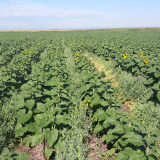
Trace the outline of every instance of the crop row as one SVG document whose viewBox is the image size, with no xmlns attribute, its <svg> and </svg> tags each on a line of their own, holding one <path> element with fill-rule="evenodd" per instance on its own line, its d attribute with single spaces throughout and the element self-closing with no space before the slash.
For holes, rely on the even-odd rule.
<svg viewBox="0 0 160 160">
<path fill-rule="evenodd" d="M 140 33 L 134 33 L 134 35 L 131 31 L 127 33 L 129 34 L 124 33 L 124 36 L 119 33 L 108 33 L 108 34 L 104 32 L 104 35 L 99 33 L 99 35 L 101 35 L 101 38 L 97 37 L 94 37 L 95 41 L 90 38 L 84 41 L 80 41 L 84 43 L 83 44 L 84 49 L 103 58 L 107 61 L 111 58 L 114 62 L 114 66 L 118 68 L 121 67 L 121 69 L 133 74 L 133 75 L 137 76 L 138 75 L 142 75 L 147 79 L 144 83 L 147 87 L 151 87 L 153 89 L 154 93 L 153 97 L 150 99 L 159 103 L 160 99 L 160 65 L 159 67 L 160 59 L 160 53 L 159 40 L 158 38 L 159 32 L 155 33 L 148 33 L 144 32 Z M 72 49 L 75 50 L 78 46 L 77 42 L 72 44 Z M 94 35 L 98 35 L 98 32 L 97 34 Z M 156 35 L 153 34 L 158 34 Z M 147 40 L 149 39 L 150 41 Z"/>
</svg>

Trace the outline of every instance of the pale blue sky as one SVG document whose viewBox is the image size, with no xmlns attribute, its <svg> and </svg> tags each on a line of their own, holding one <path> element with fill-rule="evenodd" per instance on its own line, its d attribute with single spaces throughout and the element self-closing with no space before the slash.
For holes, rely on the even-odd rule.
<svg viewBox="0 0 160 160">
<path fill-rule="evenodd" d="M 67 1 L 63 0 L 17 0 L 0 0 L 0 30 L 23 29 L 71 29 L 108 28 L 119 28 L 142 27 L 160 27 L 160 0 L 82 0 L 78 1 L 74 0 Z"/>
</svg>

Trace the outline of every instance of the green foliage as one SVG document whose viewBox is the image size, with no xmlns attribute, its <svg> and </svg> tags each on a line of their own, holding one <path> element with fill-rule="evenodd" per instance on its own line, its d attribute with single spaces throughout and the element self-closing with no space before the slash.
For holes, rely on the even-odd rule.
<svg viewBox="0 0 160 160">
<path fill-rule="evenodd" d="M 111 143 L 112 141 L 114 149 L 112 148 L 108 154 L 113 155 L 115 151 L 119 153 L 118 154 L 115 159 L 134 159 L 142 156 L 145 159 L 153 157 L 153 158 L 158 159 L 160 155 L 159 156 L 159 152 L 157 148 L 155 148 L 156 142 L 157 141 L 159 141 L 159 132 L 153 131 L 154 130 L 149 130 L 139 121 L 137 121 L 135 116 L 127 116 L 127 114 L 120 111 L 116 110 L 113 108 L 109 109 L 107 109 L 104 113 L 109 117 L 105 119 L 107 120 L 102 120 L 98 121 L 103 125 L 97 124 L 95 128 L 94 133 L 97 133 L 105 129 L 107 132 L 103 134 L 102 141 L 104 142 Z M 93 117 L 97 117 L 97 116 L 96 112 L 93 116 Z M 100 109 L 98 109 L 97 112 L 100 112 Z M 139 152 L 136 151 L 138 150 Z"/>
<path fill-rule="evenodd" d="M 9 100 L 7 101 L 1 106 L 0 111 L 0 127 L 1 125 L 0 130 L 0 152 L 2 151 L 3 147 L 8 147 L 9 145 L 9 143 L 13 148 L 15 139 L 14 135 L 15 123 L 15 119 L 14 115 L 16 114 L 16 110 L 17 109 L 13 108 L 13 103 L 15 98 L 14 96 Z"/>
<path fill-rule="evenodd" d="M 144 83 L 145 81 L 146 83 L 146 78 L 142 75 L 137 76 L 133 76 L 133 75 L 124 71 L 121 72 L 117 74 L 117 79 L 119 83 L 119 89 L 121 93 L 120 94 L 124 100 L 134 101 L 139 102 L 141 101 L 141 103 L 147 102 L 149 98 L 153 95 L 153 92 L 151 88 L 145 86 Z"/>
<path fill-rule="evenodd" d="M 25 153 L 14 153 L 10 152 L 8 148 L 5 147 L 5 149 L 4 147 L 0 155 L 0 159 L 3 160 L 23 160 L 21 159 L 26 160 L 28 159 L 30 155 Z"/>
<path fill-rule="evenodd" d="M 160 105 L 158 104 L 155 105 L 153 102 L 147 102 L 149 103 L 140 104 L 138 103 L 133 109 L 132 114 L 136 115 L 138 120 L 140 120 L 146 127 L 147 125 L 148 130 L 160 130 Z"/>
<path fill-rule="evenodd" d="M 87 159 L 87 153 L 88 149 L 87 144 L 83 144 L 89 136 L 89 130 L 91 123 L 89 126 L 87 122 L 88 121 L 87 110 L 88 110 L 87 106 L 84 101 L 83 103 L 81 100 L 81 93 L 82 93 L 86 92 L 89 88 L 83 88 L 83 92 L 82 91 L 83 82 L 84 83 L 88 82 L 88 77 L 81 73 L 84 70 L 76 70 L 77 66 L 81 66 L 83 62 L 76 63 L 72 57 L 72 55 L 70 49 L 64 45 L 65 50 L 64 52 L 67 58 L 66 59 L 66 69 L 68 70 L 68 74 L 72 76 L 70 76 L 70 81 L 72 82 L 70 85 L 69 91 L 69 95 L 73 95 L 71 97 L 71 102 L 72 100 L 73 104 L 69 106 L 68 110 L 70 116 L 68 120 L 71 127 L 71 129 L 69 129 L 63 128 L 60 132 L 62 136 L 59 140 L 57 144 L 55 145 L 56 151 L 57 149 L 56 159 L 62 160 L 67 159 Z M 93 73 L 92 76 L 90 74 L 90 79 L 93 75 Z M 91 118 L 91 112 L 89 115 L 90 115 Z"/>
<path fill-rule="evenodd" d="M 47 142 L 49 148 L 44 150 L 44 155 L 49 159 L 87 159 L 88 146 L 87 139 L 90 134 L 102 135 L 103 142 L 112 145 L 108 153 L 100 152 L 102 160 L 107 156 L 112 156 L 117 154 L 116 159 L 160 159 L 159 139 L 159 106 L 147 100 L 151 98 L 159 103 L 160 96 L 160 85 L 159 80 L 160 76 L 159 57 L 159 32 L 134 32 L 130 31 L 122 32 L 106 32 L 96 31 L 94 32 L 77 32 L 31 33 L 12 33 L 8 34 L 1 33 L 0 42 L 0 110 L 0 122 L 4 125 L 0 128 L 2 145 L 0 148 L 7 146 L 16 138 L 18 142 L 19 138 L 29 147 L 34 147 L 40 143 Z M 105 61 L 112 61 L 112 65 L 118 73 L 117 75 L 120 86 L 120 92 L 124 100 L 130 100 L 139 102 L 132 115 L 128 115 L 122 111 L 118 111 L 117 108 L 123 108 L 122 104 L 116 95 L 119 92 L 117 88 L 113 87 L 110 80 L 104 80 L 105 74 L 97 71 L 84 55 L 88 52 L 91 52 Z M 1 158 L 6 159 L 27 159 L 29 155 L 23 154 L 12 153 L 5 147 L 1 154 Z"/>
</svg>

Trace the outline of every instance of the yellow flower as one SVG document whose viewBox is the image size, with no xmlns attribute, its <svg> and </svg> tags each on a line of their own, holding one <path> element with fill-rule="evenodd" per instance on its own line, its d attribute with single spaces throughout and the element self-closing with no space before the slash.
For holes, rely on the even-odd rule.
<svg viewBox="0 0 160 160">
<path fill-rule="evenodd" d="M 75 61 L 79 60 L 77 59 L 79 58 L 75 58 Z"/>
<path fill-rule="evenodd" d="M 127 58 L 127 54 L 123 54 L 123 57 L 126 58 Z"/>
<path fill-rule="evenodd" d="M 143 53 L 139 54 L 142 56 L 143 56 Z"/>
<path fill-rule="evenodd" d="M 79 55 L 79 52 L 77 52 L 77 55 Z"/>
<path fill-rule="evenodd" d="M 89 103 L 92 101 L 88 100 Z"/>
<path fill-rule="evenodd" d="M 40 43 L 37 44 L 40 45 Z"/>
<path fill-rule="evenodd" d="M 93 107 L 93 105 L 90 106 Z"/>
<path fill-rule="evenodd" d="M 53 50 L 50 51 L 53 52 Z"/>
<path fill-rule="evenodd" d="M 146 63 L 150 62 L 146 59 L 144 59 L 144 63 L 148 64 Z"/>
<path fill-rule="evenodd" d="M 119 41 L 118 42 L 119 44 Z"/>
<path fill-rule="evenodd" d="M 83 43 L 80 44 L 83 45 Z"/>
<path fill-rule="evenodd" d="M 72 45 L 72 43 L 69 44 Z"/>
<path fill-rule="evenodd" d="M 26 53 L 25 49 L 23 52 L 24 53 Z"/>
<path fill-rule="evenodd" d="M 82 52 L 82 50 L 79 51 Z"/>
<path fill-rule="evenodd" d="M 79 57 L 82 58 L 82 56 Z"/>
<path fill-rule="evenodd" d="M 74 109 L 77 110 L 77 108 Z"/>
<path fill-rule="evenodd" d="M 28 52 L 31 53 L 31 50 Z"/>
<path fill-rule="evenodd" d="M 83 123 L 83 121 L 80 122 Z"/>
<path fill-rule="evenodd" d="M 95 43 L 96 43 L 96 42 L 95 41 Z"/>
<path fill-rule="evenodd" d="M 160 57 L 159 58 L 160 60 Z"/>
</svg>

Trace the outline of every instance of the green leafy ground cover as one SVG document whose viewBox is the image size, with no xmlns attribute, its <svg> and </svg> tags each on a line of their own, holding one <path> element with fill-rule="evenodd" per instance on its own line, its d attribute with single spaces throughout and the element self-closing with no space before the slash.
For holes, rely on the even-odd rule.
<svg viewBox="0 0 160 160">
<path fill-rule="evenodd" d="M 159 159 L 160 157 L 159 143 L 160 137 L 157 118 L 159 118 L 158 110 L 159 108 L 159 54 L 160 49 L 158 45 L 159 42 L 160 32 L 146 31 L 137 32 L 129 31 L 114 32 L 94 31 L 83 32 L 23 33 L 1 33 L 0 42 L 0 123 L 2 127 L 0 129 L 0 142 L 1 159 L 26 159 L 30 156 L 24 153 L 15 154 L 14 144 L 20 141 L 31 149 L 41 143 L 44 143 L 44 154 L 47 159 L 80 159 L 89 159 L 87 154 L 90 149 L 88 143 L 88 138 L 93 135 L 101 137 L 103 142 L 108 145 L 108 152 L 99 154 L 102 160 L 116 155 L 116 160 Z M 136 99 L 139 103 L 137 108 L 134 114 L 128 115 L 124 112 L 117 110 L 117 108 L 122 108 L 123 105 L 116 95 L 122 93 L 128 95 L 128 89 L 121 91 L 117 88 L 112 86 L 110 80 L 104 80 L 105 74 L 97 71 L 93 64 L 84 56 L 88 51 L 107 62 L 111 58 L 113 61 L 115 71 L 125 70 L 133 75 L 138 75 L 143 73 L 143 79 L 141 85 L 143 85 L 142 91 L 148 87 L 153 91 L 153 94 L 148 94 L 152 97 L 147 97 L 145 102 L 140 102 L 136 95 L 130 96 L 133 101 Z M 126 86 L 133 84 L 137 81 L 130 78 Z M 147 129 L 152 120 L 154 125 L 151 129 Z M 137 90 L 137 94 L 141 94 L 137 87 L 134 91 Z M 123 77 L 120 84 L 124 87 L 123 81 Z M 150 118 L 146 118 L 151 110 Z M 125 75 L 129 79 L 128 74 Z"/>
</svg>

